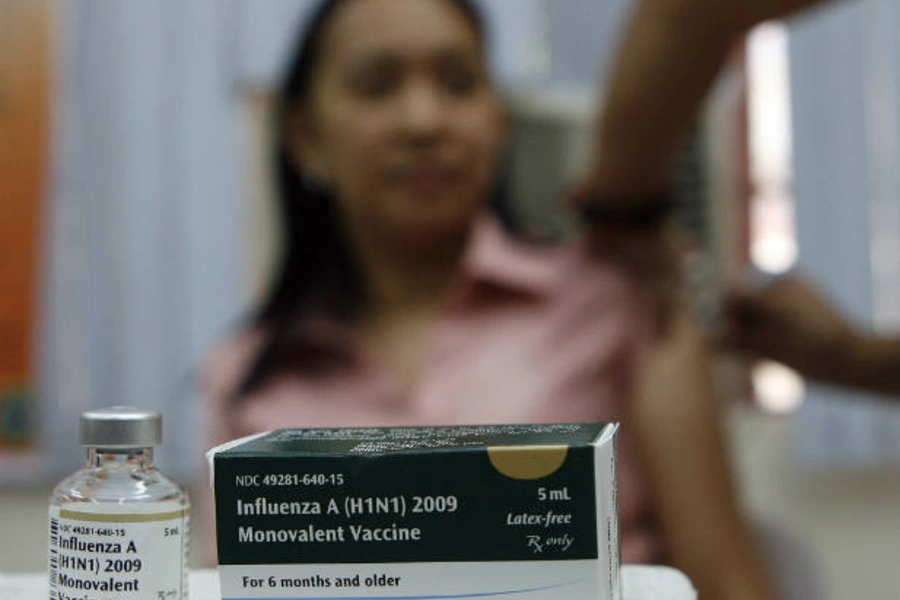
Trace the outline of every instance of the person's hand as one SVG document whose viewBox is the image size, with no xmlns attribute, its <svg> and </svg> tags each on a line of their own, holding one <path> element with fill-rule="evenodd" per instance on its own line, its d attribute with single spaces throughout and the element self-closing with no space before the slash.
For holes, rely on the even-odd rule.
<svg viewBox="0 0 900 600">
<path fill-rule="evenodd" d="M 763 358 L 778 361 L 811 378 L 831 381 L 843 367 L 843 356 L 855 346 L 856 332 L 835 307 L 810 285 L 798 278 L 785 277 L 758 291 L 735 289 L 728 293 L 724 301 L 723 314 L 724 327 L 720 337 L 725 347 L 753 358 Z"/>
</svg>

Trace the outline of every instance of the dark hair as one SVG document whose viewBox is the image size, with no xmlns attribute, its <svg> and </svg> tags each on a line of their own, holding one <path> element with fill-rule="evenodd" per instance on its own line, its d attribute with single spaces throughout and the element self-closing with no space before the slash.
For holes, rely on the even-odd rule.
<svg viewBox="0 0 900 600">
<path fill-rule="evenodd" d="M 297 171 L 285 141 L 286 122 L 291 109 L 309 100 L 313 87 L 324 34 L 332 17 L 348 0 L 326 0 L 312 14 L 291 60 L 281 87 L 274 121 L 276 138 L 274 161 L 277 189 L 278 214 L 282 231 L 282 249 L 280 261 L 267 294 L 251 321 L 250 327 L 262 330 L 265 339 L 237 391 L 238 398 L 257 389 L 272 375 L 285 368 L 314 372 L 339 364 L 343 358 L 316 341 L 307 328 L 311 320 L 322 319 L 346 323 L 352 322 L 360 313 L 364 296 L 359 270 L 340 231 L 336 203 L 329 191 Z M 501 179 L 490 200 L 491 208 L 505 226 L 512 230 L 514 226 Z M 481 14 L 470 0 L 447 0 L 459 8 L 471 24 L 484 45 L 486 34 Z"/>
</svg>

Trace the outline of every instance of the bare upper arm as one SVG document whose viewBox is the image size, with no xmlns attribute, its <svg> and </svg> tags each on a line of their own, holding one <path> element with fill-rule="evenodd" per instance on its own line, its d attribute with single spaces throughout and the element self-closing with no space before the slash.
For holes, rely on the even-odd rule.
<svg viewBox="0 0 900 600">
<path fill-rule="evenodd" d="M 646 5 L 654 4 L 660 7 L 665 7 L 689 18 L 715 18 L 721 24 L 733 23 L 737 26 L 746 29 L 768 20 L 784 18 L 816 5 L 826 4 L 831 0 L 645 0 Z"/>
<path fill-rule="evenodd" d="M 769 599 L 773 596 L 746 524 L 739 509 L 728 461 L 721 419 L 720 403 L 714 392 L 707 351 L 700 334 L 683 318 L 670 337 L 649 350 L 640 368 L 632 419 L 632 430 L 656 496 L 667 548 L 673 563 L 691 576 L 703 597 L 712 600 L 723 598 Z"/>
</svg>

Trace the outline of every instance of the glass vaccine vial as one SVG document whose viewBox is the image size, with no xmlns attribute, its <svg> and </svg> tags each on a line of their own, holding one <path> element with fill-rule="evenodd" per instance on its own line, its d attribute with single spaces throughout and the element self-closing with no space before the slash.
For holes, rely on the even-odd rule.
<svg viewBox="0 0 900 600">
<path fill-rule="evenodd" d="M 84 467 L 60 483 L 54 490 L 50 500 L 48 526 L 49 600 L 123 600 L 188 600 L 189 498 L 184 488 L 166 477 L 153 465 L 153 447 L 161 443 L 161 414 L 124 406 L 84 412 L 80 420 L 80 443 L 87 448 L 87 462 Z"/>
</svg>

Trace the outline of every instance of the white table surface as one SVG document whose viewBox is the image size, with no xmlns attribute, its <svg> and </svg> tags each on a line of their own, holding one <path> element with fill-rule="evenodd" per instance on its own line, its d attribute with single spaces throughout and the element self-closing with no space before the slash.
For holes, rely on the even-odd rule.
<svg viewBox="0 0 900 600">
<path fill-rule="evenodd" d="M 623 600 L 696 600 L 696 594 L 687 578 L 677 570 L 661 567 L 624 566 L 622 570 L 623 586 L 625 592 Z M 47 598 L 47 583 L 45 574 L 29 574 L 13 575 L 0 573 L 0 600 L 42 600 Z M 190 600 L 220 600 L 218 577 L 216 571 L 193 571 L 190 577 Z"/>
</svg>

